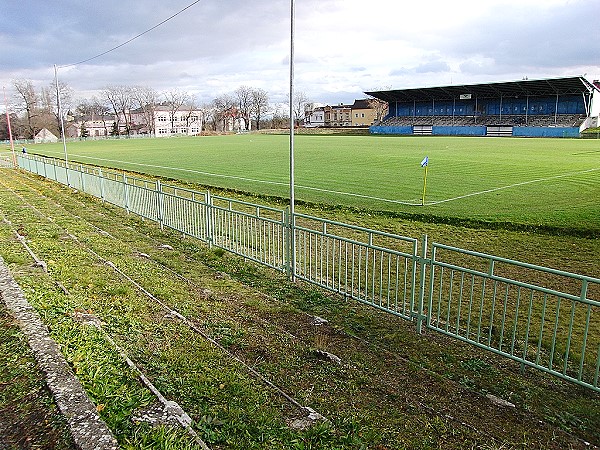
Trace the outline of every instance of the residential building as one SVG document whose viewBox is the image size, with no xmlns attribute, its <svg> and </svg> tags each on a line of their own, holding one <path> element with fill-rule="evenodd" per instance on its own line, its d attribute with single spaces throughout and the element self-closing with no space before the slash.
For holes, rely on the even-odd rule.
<svg viewBox="0 0 600 450">
<path fill-rule="evenodd" d="M 202 129 L 203 112 L 191 106 L 183 106 L 175 110 L 170 105 L 156 105 L 153 110 L 153 127 L 148 127 L 148 113 L 145 114 L 142 109 L 138 109 L 131 112 L 132 129 L 138 134 L 150 134 L 154 129 L 155 137 L 167 137 L 177 135 L 196 135 L 200 133 Z"/>
<path fill-rule="evenodd" d="M 340 104 L 335 106 L 324 106 L 324 119 L 326 127 L 350 127 L 352 124 L 351 116 L 352 112 L 352 107 L 349 105 Z"/>
<path fill-rule="evenodd" d="M 66 125 L 66 137 L 81 137 L 82 130 L 87 130 L 87 138 L 104 138 L 112 134 L 115 122 L 115 118 L 114 115 L 105 115 L 100 117 L 92 115 L 93 116 L 86 116 L 74 121 L 68 121 Z M 121 132 L 125 132 L 124 125 L 120 124 Z"/>
<path fill-rule="evenodd" d="M 58 138 L 51 132 L 48 129 L 44 128 L 41 130 L 35 135 L 34 140 L 35 143 L 53 143 L 58 141 Z"/>
<path fill-rule="evenodd" d="M 354 104 L 350 105 L 341 104 L 332 106 L 314 103 L 306 103 L 305 112 L 304 127 L 366 127 L 374 125 L 377 121 L 384 117 L 387 111 L 387 104 L 378 100 L 360 99 L 354 101 Z"/>
<path fill-rule="evenodd" d="M 355 100 L 352 106 L 352 127 L 365 126 L 371 126 L 375 123 L 376 117 L 376 110 L 372 107 L 371 102 L 367 99 L 362 99 L 358 100 Z"/>
<path fill-rule="evenodd" d="M 305 107 L 304 127 L 323 127 L 325 124 L 325 113 L 324 111 L 325 105 L 318 103 L 308 103 Z"/>
</svg>

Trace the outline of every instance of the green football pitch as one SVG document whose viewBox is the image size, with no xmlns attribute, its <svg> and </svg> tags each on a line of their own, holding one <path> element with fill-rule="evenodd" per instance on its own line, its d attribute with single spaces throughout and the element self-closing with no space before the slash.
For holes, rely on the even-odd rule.
<svg viewBox="0 0 600 450">
<path fill-rule="evenodd" d="M 295 135 L 295 193 L 298 200 L 376 210 L 511 223 L 592 230 L 600 230 L 600 141 L 572 139 L 350 136 Z M 289 135 L 244 134 L 240 135 L 147 139 L 124 139 L 105 141 L 68 142 L 67 149 L 70 160 L 183 180 L 205 185 L 289 198 Z M 29 145 L 29 152 L 60 158 L 64 156 L 62 143 Z M 426 155 L 429 160 L 425 189 L 425 169 L 420 165 Z"/>
</svg>

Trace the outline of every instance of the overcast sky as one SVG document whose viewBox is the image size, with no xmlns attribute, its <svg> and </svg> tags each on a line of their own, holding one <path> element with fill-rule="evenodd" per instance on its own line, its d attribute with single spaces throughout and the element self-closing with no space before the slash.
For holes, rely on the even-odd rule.
<svg viewBox="0 0 600 450">
<path fill-rule="evenodd" d="M 585 75 L 589 81 L 600 78 L 600 0 L 454 0 L 450 1 L 356 0 L 296 0 L 295 83 L 313 102 L 350 103 L 367 90 L 462 84 Z M 290 0 L 202 0 L 170 21 L 121 48 L 86 63 L 59 69 L 59 79 L 73 88 L 78 97 L 86 97 L 109 85 L 145 85 L 163 91 L 177 88 L 195 94 L 202 103 L 244 85 L 267 90 L 273 102 L 284 102 L 289 90 Z M 12 79 L 30 79 L 38 88 L 52 83 L 55 65 L 62 66 L 85 60 L 116 46 L 152 27 L 190 4 L 191 0 L 0 0 L 0 82 L 10 96 Z"/>
</svg>

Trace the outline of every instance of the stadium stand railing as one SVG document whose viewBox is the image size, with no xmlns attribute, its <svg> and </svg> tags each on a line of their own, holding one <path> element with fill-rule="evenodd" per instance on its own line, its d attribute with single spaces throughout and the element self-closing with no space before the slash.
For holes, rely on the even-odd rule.
<svg viewBox="0 0 600 450">
<path fill-rule="evenodd" d="M 497 126 L 501 125 L 506 126 L 533 127 L 579 127 L 587 117 L 577 114 L 565 114 L 529 115 L 519 114 L 517 115 L 489 115 L 451 116 L 447 115 L 439 116 L 395 116 L 387 118 L 378 125 L 381 126 L 408 126 L 421 125 L 444 126 Z"/>
<path fill-rule="evenodd" d="M 531 367 L 600 393 L 600 279 L 516 261 L 436 243 L 429 244 L 426 235 L 421 239 L 401 236 L 297 213 L 291 217 L 289 211 L 213 195 L 92 166 L 23 153 L 17 157 L 20 168 L 74 188 L 177 231 L 289 275 L 293 279 L 299 279 L 415 323 L 418 333 L 426 329 L 437 332 L 516 361 L 522 368 Z"/>
</svg>

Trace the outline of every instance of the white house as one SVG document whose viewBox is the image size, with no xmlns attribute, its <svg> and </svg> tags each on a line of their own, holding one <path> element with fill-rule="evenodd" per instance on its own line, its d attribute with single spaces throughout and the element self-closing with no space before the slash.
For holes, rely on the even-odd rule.
<svg viewBox="0 0 600 450">
<path fill-rule="evenodd" d="M 177 135 L 196 135 L 200 133 L 202 129 L 203 112 L 190 106 L 183 106 L 175 111 L 168 105 L 157 105 L 154 109 L 153 113 L 154 119 L 153 127 L 156 137 L 167 137 Z M 136 110 L 131 112 L 131 121 L 136 132 L 143 134 L 148 133 L 147 119 L 142 110 Z"/>
<path fill-rule="evenodd" d="M 51 132 L 48 129 L 44 128 L 41 130 L 35 135 L 34 140 L 35 143 L 53 143 L 58 141 L 58 138 Z"/>
<path fill-rule="evenodd" d="M 320 103 L 306 103 L 305 108 L 304 127 L 323 127 L 325 124 L 325 114 L 324 109 L 325 105 Z"/>
<path fill-rule="evenodd" d="M 108 115 L 100 117 L 94 115 L 83 118 L 82 120 L 73 121 L 68 123 L 66 131 L 66 135 L 70 137 L 81 137 L 82 127 L 87 131 L 87 138 L 93 139 L 96 138 L 105 138 L 110 135 L 113 131 L 115 121 L 114 119 L 114 115 Z M 121 122 L 120 131 L 124 132 L 125 128 Z"/>
</svg>

